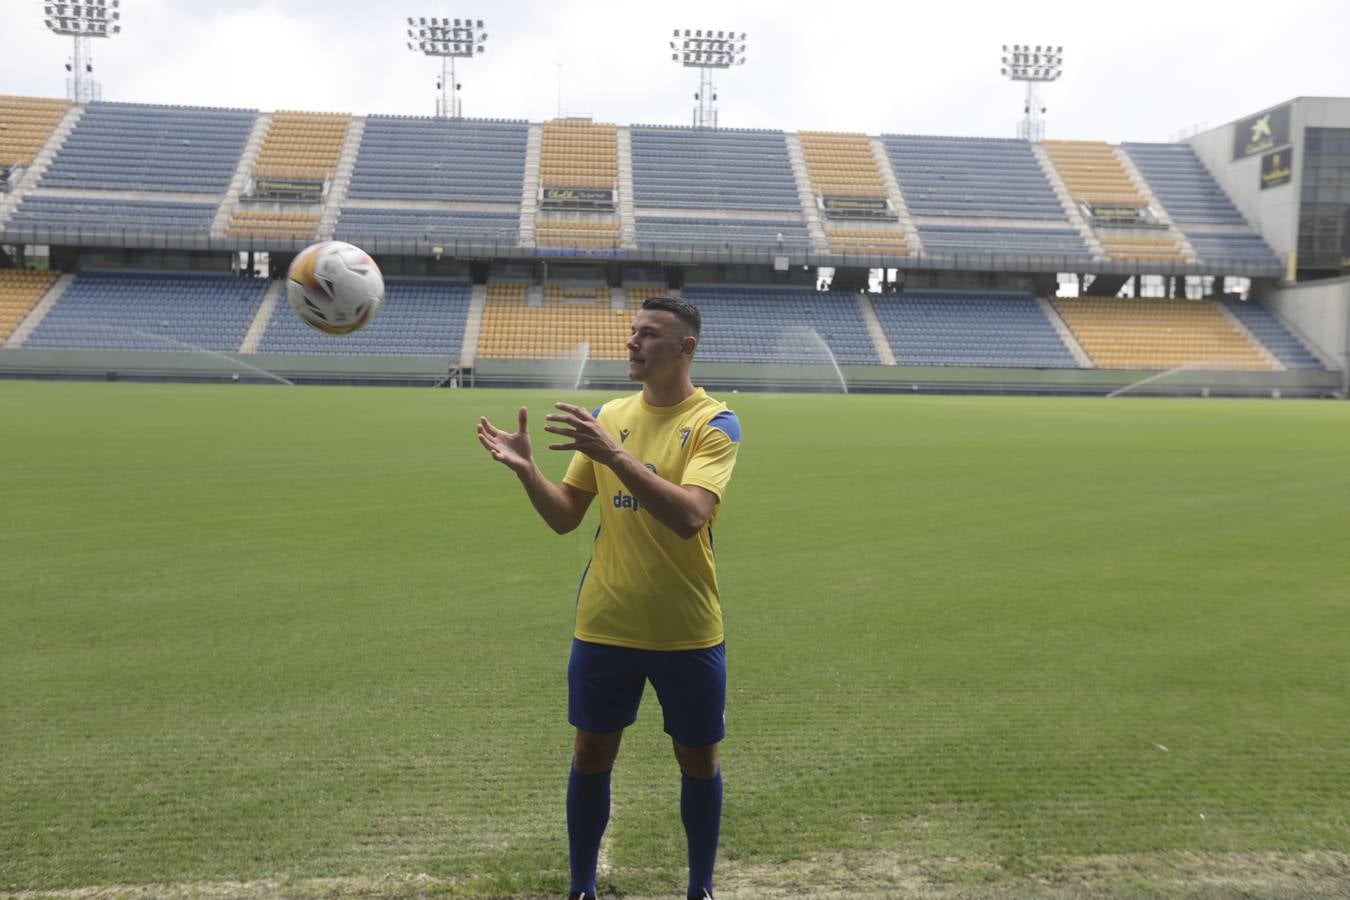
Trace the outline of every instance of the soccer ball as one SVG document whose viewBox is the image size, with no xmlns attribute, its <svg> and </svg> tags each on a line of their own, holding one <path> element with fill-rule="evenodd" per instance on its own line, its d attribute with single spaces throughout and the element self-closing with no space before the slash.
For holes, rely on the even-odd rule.
<svg viewBox="0 0 1350 900">
<path fill-rule="evenodd" d="M 308 246 L 297 255 L 288 269 L 287 300 L 300 319 L 315 329 L 334 335 L 351 333 L 363 327 L 373 319 L 384 298 L 384 282 L 379 268 L 366 252 L 351 244 L 337 241 L 327 241 Z"/>
</svg>

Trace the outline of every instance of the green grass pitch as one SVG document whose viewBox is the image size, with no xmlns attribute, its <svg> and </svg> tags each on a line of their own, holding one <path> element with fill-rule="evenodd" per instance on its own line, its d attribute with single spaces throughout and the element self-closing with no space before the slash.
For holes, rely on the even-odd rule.
<svg viewBox="0 0 1350 900">
<path fill-rule="evenodd" d="M 753 875 L 824 860 L 959 861 L 956 878 L 998 884 L 1075 860 L 1179 853 L 1219 859 L 1343 851 L 1350 843 L 1350 404 L 1326 402 L 737 395 L 745 442 L 717 532 L 731 676 L 721 877 L 753 895 Z M 593 393 L 0 382 L 0 892 L 90 886 L 429 875 L 439 891 L 507 895 L 558 894 L 567 887 L 562 803 L 570 749 L 564 679 L 572 606 L 596 517 L 560 538 L 535 517 L 516 482 L 474 440 L 477 414 L 505 424 L 527 403 L 544 471 L 559 477 L 567 460 L 545 450 L 542 418 L 552 400 L 602 401 Z M 684 882 L 677 774 L 651 692 L 620 756 L 602 887 L 674 896 Z"/>
</svg>

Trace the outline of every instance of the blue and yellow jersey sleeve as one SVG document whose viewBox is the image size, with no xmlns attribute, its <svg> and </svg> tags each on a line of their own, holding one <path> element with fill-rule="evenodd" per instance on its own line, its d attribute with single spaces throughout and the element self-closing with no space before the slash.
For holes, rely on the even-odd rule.
<svg viewBox="0 0 1350 900">
<path fill-rule="evenodd" d="M 726 410 L 717 414 L 704 426 L 683 473 L 681 484 L 701 487 L 712 492 L 720 499 L 725 491 L 734 467 L 741 437 L 740 424 L 734 412 Z"/>
</svg>

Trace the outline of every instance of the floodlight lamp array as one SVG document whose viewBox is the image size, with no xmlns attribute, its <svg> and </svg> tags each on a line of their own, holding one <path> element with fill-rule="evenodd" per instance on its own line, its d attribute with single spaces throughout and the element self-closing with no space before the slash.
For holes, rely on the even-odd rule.
<svg viewBox="0 0 1350 900">
<path fill-rule="evenodd" d="M 1002 46 L 1003 52 L 1001 74 L 1015 81 L 1042 81 L 1047 82 L 1056 80 L 1063 74 L 1063 47 L 1056 45 L 1030 45 L 1014 44 Z"/>
<path fill-rule="evenodd" d="M 732 66 L 746 64 L 746 33 L 727 30 L 699 29 L 674 29 L 669 45 L 671 52 L 671 59 L 687 67 L 708 68 L 728 68 Z"/>
<path fill-rule="evenodd" d="M 52 32 L 63 35 L 81 37 L 108 37 L 120 33 L 120 0 L 87 0 L 77 3 L 55 2 L 43 2 L 44 23 Z"/>
<path fill-rule="evenodd" d="M 439 17 L 407 17 L 407 48 L 431 56 L 468 58 L 485 52 L 484 44 L 488 38 L 482 20 Z"/>
</svg>

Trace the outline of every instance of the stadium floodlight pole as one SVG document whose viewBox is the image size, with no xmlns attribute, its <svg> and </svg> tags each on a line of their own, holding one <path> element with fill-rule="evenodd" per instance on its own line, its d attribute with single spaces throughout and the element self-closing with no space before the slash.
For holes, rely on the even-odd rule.
<svg viewBox="0 0 1350 900">
<path fill-rule="evenodd" d="M 1015 82 L 1020 81 L 1026 83 L 1023 120 L 1019 123 L 1018 136 L 1029 141 L 1038 141 L 1044 139 L 1045 125 L 1043 117 L 1046 110 L 1041 104 L 1038 89 L 1039 83 L 1056 81 L 1063 73 L 1063 47 L 1052 45 L 1003 45 L 1002 74 Z"/>
<path fill-rule="evenodd" d="M 717 127 L 716 95 L 712 75 L 713 69 L 726 69 L 746 63 L 746 34 L 725 30 L 701 29 L 677 29 L 673 29 L 673 38 L 670 42 L 671 59 L 687 68 L 700 68 L 700 88 L 695 97 L 699 104 L 694 110 L 693 123 L 695 127 Z"/>
<path fill-rule="evenodd" d="M 67 80 L 67 95 L 77 104 L 101 99 L 101 86 L 92 78 L 93 66 L 89 42 L 90 38 L 108 38 L 121 32 L 120 0 L 84 0 L 79 3 L 42 1 L 45 26 L 55 34 L 72 37 L 74 46 L 72 57 L 66 66 L 72 77 Z"/>
<path fill-rule="evenodd" d="M 468 59 L 485 52 L 484 44 L 488 38 L 482 19 L 433 17 L 407 17 L 407 46 L 410 50 L 441 59 L 441 74 L 438 86 L 440 93 L 437 105 L 437 116 L 443 118 L 462 118 L 462 106 L 458 93 L 460 86 L 456 80 L 455 63 L 456 59 Z"/>
</svg>

